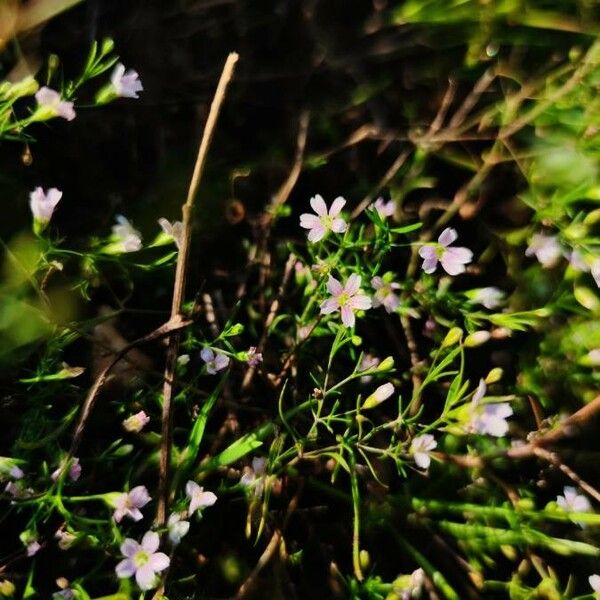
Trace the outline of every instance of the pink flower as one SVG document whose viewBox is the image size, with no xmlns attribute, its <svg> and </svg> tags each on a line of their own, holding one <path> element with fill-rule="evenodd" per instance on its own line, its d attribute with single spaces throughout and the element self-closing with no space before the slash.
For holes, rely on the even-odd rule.
<svg viewBox="0 0 600 600">
<path fill-rule="evenodd" d="M 189 480 L 186 485 L 186 494 L 190 499 L 190 504 L 188 510 L 188 515 L 192 516 L 197 510 L 214 505 L 217 500 L 217 496 L 213 492 L 204 491 L 203 487 L 199 486 L 196 482 Z"/>
<path fill-rule="evenodd" d="M 534 255 L 544 268 L 551 268 L 556 265 L 556 264 L 563 254 L 563 252 L 558 240 L 557 236 L 550 236 L 543 234 L 533 234 L 531 243 L 525 252 L 526 257 Z"/>
<path fill-rule="evenodd" d="M 436 448 L 437 444 L 432 434 L 425 434 L 413 438 L 410 448 L 410 453 L 414 456 L 415 462 L 421 469 L 428 469 L 431 462 L 430 451 Z"/>
<path fill-rule="evenodd" d="M 386 202 L 380 197 L 369 207 L 376 210 L 380 218 L 385 221 L 389 217 L 394 215 L 395 211 L 395 202 L 392 200 Z"/>
<path fill-rule="evenodd" d="M 134 433 L 138 433 L 146 426 L 150 419 L 143 410 L 123 420 L 122 425 L 126 431 Z"/>
<path fill-rule="evenodd" d="M 472 251 L 467 248 L 461 247 L 449 247 L 458 237 L 456 230 L 452 228 L 446 228 L 439 237 L 437 244 L 434 243 L 425 245 L 419 249 L 419 256 L 424 259 L 422 266 L 425 273 L 431 274 L 437 269 L 438 260 L 446 272 L 450 275 L 457 275 L 464 272 L 466 269 L 465 265 L 471 262 L 473 257 Z"/>
<path fill-rule="evenodd" d="M 115 67 L 111 76 L 111 82 L 116 92 L 117 96 L 131 98 L 139 99 L 138 92 L 143 91 L 143 87 L 138 74 L 135 70 L 128 70 L 126 73 L 124 64 L 119 63 Z"/>
<path fill-rule="evenodd" d="M 355 323 L 355 317 L 354 312 L 358 310 L 366 310 L 371 308 L 372 304 L 371 300 L 368 296 L 364 295 L 360 289 L 361 279 L 360 275 L 352 274 L 348 279 L 344 286 L 331 275 L 327 283 L 327 288 L 332 297 L 324 301 L 321 305 L 320 310 L 321 314 L 330 314 L 340 309 L 343 324 L 347 327 L 353 327 Z"/>
<path fill-rule="evenodd" d="M 70 462 L 68 474 L 70 479 L 75 482 L 80 476 L 82 471 L 82 467 L 79 463 L 79 458 L 74 457 Z M 64 465 L 58 468 L 52 473 L 51 477 L 53 481 L 57 481 L 64 467 Z"/>
<path fill-rule="evenodd" d="M 36 228 L 40 233 L 45 228 L 51 219 L 56 207 L 62 196 L 62 192 L 55 188 L 51 188 L 46 192 L 40 187 L 36 187 L 34 191 L 30 193 L 30 208 L 33 215 Z"/>
<path fill-rule="evenodd" d="M 497 437 L 503 437 L 508 431 L 509 426 L 507 420 L 513 413 L 512 407 L 507 403 L 496 403 L 480 404 L 486 393 L 487 387 L 484 380 L 480 379 L 479 385 L 472 398 L 470 409 L 471 416 L 470 429 L 477 433 L 491 435 Z"/>
<path fill-rule="evenodd" d="M 143 514 L 139 509 L 146 505 L 151 500 L 147 488 L 141 485 L 133 488 L 130 492 L 119 494 L 114 502 L 115 511 L 113 515 L 116 522 L 120 522 L 125 515 L 135 521 L 139 521 L 143 518 Z"/>
<path fill-rule="evenodd" d="M 251 346 L 246 353 L 247 356 L 246 361 L 248 365 L 255 368 L 263 361 L 263 357 L 262 353 L 256 352 L 257 348 L 255 346 Z"/>
<path fill-rule="evenodd" d="M 505 295 L 503 291 L 496 287 L 485 287 L 474 290 L 471 297 L 472 302 L 483 305 L 486 309 L 493 310 L 500 307 L 504 301 Z"/>
<path fill-rule="evenodd" d="M 213 350 L 209 348 L 203 348 L 200 354 L 202 359 L 206 364 L 207 373 L 213 375 L 228 366 L 230 361 L 229 357 L 219 352 L 213 352 Z"/>
<path fill-rule="evenodd" d="M 159 545 L 159 535 L 155 532 L 149 531 L 143 536 L 141 544 L 130 538 L 126 538 L 120 548 L 122 553 L 126 558 L 117 564 L 115 571 L 118 578 L 128 578 L 134 576 L 140 589 L 144 591 L 152 589 L 157 585 L 158 573 L 168 568 L 170 561 L 167 555 L 161 552 L 157 552 Z"/>
<path fill-rule="evenodd" d="M 394 290 L 400 289 L 400 285 L 396 283 L 389 283 L 377 275 L 371 281 L 371 286 L 376 290 L 373 299 L 373 307 L 376 308 L 382 305 L 388 313 L 394 312 L 400 304 L 400 299 L 394 292 Z"/>
<path fill-rule="evenodd" d="M 41 548 L 41 546 L 37 540 L 35 540 L 26 545 L 26 552 L 28 557 L 34 556 Z"/>
<path fill-rule="evenodd" d="M 158 222 L 165 234 L 173 239 L 178 249 L 180 249 L 181 240 L 182 236 L 183 228 L 182 222 L 178 221 L 170 222 L 165 218 L 161 217 Z"/>
<path fill-rule="evenodd" d="M 590 512 L 592 508 L 590 503 L 587 497 L 581 494 L 578 494 L 576 488 L 571 486 L 565 486 L 564 488 L 563 495 L 558 495 L 556 502 L 562 509 L 568 512 L 582 512 L 580 513 Z"/>
<path fill-rule="evenodd" d="M 300 226 L 309 230 L 308 235 L 308 240 L 312 242 L 316 242 L 320 240 L 330 231 L 337 233 L 342 233 L 346 231 L 347 225 L 345 221 L 338 216 L 346 202 L 345 198 L 339 197 L 334 200 L 329 211 L 325 202 L 319 194 L 310 199 L 311 206 L 316 214 L 305 213 L 300 216 Z"/>
<path fill-rule="evenodd" d="M 59 116 L 69 121 L 73 120 L 76 116 L 73 102 L 62 100 L 60 93 L 45 86 L 40 88 L 35 95 L 38 105 L 41 107 L 50 109 L 55 116 Z"/>
</svg>

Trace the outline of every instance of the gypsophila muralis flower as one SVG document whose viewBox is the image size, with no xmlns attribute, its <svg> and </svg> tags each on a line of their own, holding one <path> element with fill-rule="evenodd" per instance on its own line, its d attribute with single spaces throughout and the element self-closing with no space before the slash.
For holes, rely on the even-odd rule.
<svg viewBox="0 0 600 600">
<path fill-rule="evenodd" d="M 112 234 L 116 237 L 122 252 L 134 252 L 140 250 L 142 247 L 141 233 L 135 229 L 125 217 L 121 215 L 116 215 L 117 224 L 112 227 Z"/>
<path fill-rule="evenodd" d="M 244 472 L 240 480 L 240 484 L 247 488 L 252 489 L 254 497 L 261 497 L 264 490 L 266 475 L 266 468 L 267 462 L 264 457 L 253 457 L 251 467 L 244 467 Z"/>
<path fill-rule="evenodd" d="M 143 87 L 138 74 L 135 70 L 131 69 L 126 72 L 124 64 L 119 63 L 115 67 L 111 76 L 111 82 L 117 96 L 136 99 L 139 98 L 138 92 L 143 91 Z"/>
<path fill-rule="evenodd" d="M 217 500 L 217 496 L 212 492 L 206 491 L 195 482 L 190 480 L 186 485 L 186 494 L 190 500 L 188 511 L 188 515 L 192 516 L 197 510 L 214 505 Z"/>
<path fill-rule="evenodd" d="M 463 273 L 466 269 L 465 265 L 471 262 L 473 257 L 472 251 L 464 247 L 452 247 L 450 246 L 458 237 L 456 230 L 452 228 L 446 228 L 440 235 L 437 243 L 426 244 L 419 249 L 419 256 L 424 259 L 422 266 L 424 272 L 430 274 L 436 271 L 438 262 L 440 262 L 444 270 L 450 275 L 457 275 Z"/>
<path fill-rule="evenodd" d="M 126 538 L 120 548 L 125 559 L 118 563 L 115 569 L 118 578 L 128 578 L 134 576 L 140 589 L 144 591 L 152 589 L 156 587 L 158 580 L 157 574 L 169 567 L 170 561 L 167 555 L 161 552 L 157 552 L 160 542 L 158 534 L 155 532 L 149 531 L 143 536 L 141 544 L 130 538 Z"/>
<path fill-rule="evenodd" d="M 344 286 L 336 279 L 330 275 L 327 285 L 327 288 L 332 297 L 326 300 L 321 304 L 320 309 L 321 314 L 329 314 L 339 310 L 340 311 L 343 324 L 347 327 L 353 327 L 355 323 L 355 311 L 360 310 L 366 310 L 371 308 L 372 302 L 370 298 L 364 294 L 360 288 L 361 282 L 361 277 L 356 274 L 351 274 Z"/>
<path fill-rule="evenodd" d="M 45 229 L 50 221 L 58 203 L 62 197 L 62 192 L 56 188 L 50 188 L 46 193 L 41 186 L 36 188 L 30 194 L 30 208 L 34 218 L 34 231 L 39 234 Z"/>
<path fill-rule="evenodd" d="M 263 361 L 263 357 L 262 353 L 258 352 L 256 346 L 251 346 L 246 353 L 246 361 L 249 366 L 256 368 Z"/>
<path fill-rule="evenodd" d="M 178 249 L 180 250 L 183 231 L 183 227 L 182 222 L 178 221 L 170 222 L 165 218 L 161 218 L 157 220 L 159 224 L 165 234 L 173 239 Z"/>
<path fill-rule="evenodd" d="M 588 581 L 590 586 L 594 592 L 594 596 L 596 599 L 600 599 L 600 575 L 596 574 L 589 576 Z"/>
<path fill-rule="evenodd" d="M 81 476 L 82 468 L 79 462 L 79 458 L 73 457 L 70 461 L 68 472 L 68 476 L 72 481 L 76 481 Z M 57 481 L 64 467 L 64 465 L 55 470 L 52 474 L 51 477 L 53 481 Z"/>
<path fill-rule="evenodd" d="M 497 437 L 503 437 L 508 431 L 509 426 L 507 420 L 513 413 L 512 407 L 507 403 L 495 403 L 481 404 L 481 401 L 486 394 L 487 388 L 485 381 L 481 379 L 477 389 L 473 396 L 470 407 L 470 411 L 471 417 L 469 425 L 471 430 L 477 433 L 491 435 Z"/>
<path fill-rule="evenodd" d="M 182 519 L 182 516 L 178 513 L 173 513 L 168 517 L 167 527 L 169 539 L 173 545 L 179 544 L 181 540 L 188 532 L 190 527 L 190 523 Z"/>
<path fill-rule="evenodd" d="M 493 310 L 501 307 L 505 299 L 505 293 L 500 289 L 496 287 L 484 287 L 472 291 L 471 296 L 471 301 L 475 303 L 480 304 L 489 310 Z"/>
<path fill-rule="evenodd" d="M 120 522 L 126 516 L 135 521 L 141 520 L 143 515 L 140 509 L 150 502 L 151 498 L 146 487 L 142 485 L 133 488 L 130 492 L 120 494 L 115 498 L 114 503 L 115 510 L 113 515 L 116 522 Z"/>
<path fill-rule="evenodd" d="M 394 290 L 400 289 L 400 284 L 385 281 L 382 277 L 377 276 L 371 279 L 371 286 L 376 290 L 373 299 L 373 307 L 376 308 L 382 305 L 389 314 L 393 312 L 400 306 L 400 298 L 395 294 Z"/>
<path fill-rule="evenodd" d="M 374 203 L 370 205 L 370 208 L 376 211 L 381 219 L 385 220 L 389 217 L 393 216 L 395 212 L 395 202 L 392 200 L 385 202 L 383 198 L 379 197 Z"/>
<path fill-rule="evenodd" d="M 125 430 L 131 433 L 140 433 L 150 420 L 150 417 L 146 415 L 145 411 L 142 410 L 134 414 L 127 418 L 122 421 L 122 425 Z"/>
<path fill-rule="evenodd" d="M 230 361 L 229 357 L 217 351 L 215 352 L 209 348 L 205 348 L 201 350 L 200 355 L 206 366 L 207 373 L 213 375 L 228 366 Z"/>
<path fill-rule="evenodd" d="M 305 213 L 300 216 L 300 226 L 309 230 L 308 235 L 308 241 L 313 242 L 319 241 L 329 232 L 342 233 L 346 231 L 347 227 L 346 223 L 339 215 L 346 202 L 345 198 L 339 197 L 334 200 L 329 211 L 324 200 L 319 194 L 310 199 L 310 204 L 316 214 Z"/>
<path fill-rule="evenodd" d="M 409 451 L 412 456 L 413 454 L 416 465 L 423 469 L 428 469 L 431 462 L 430 452 L 437 447 L 437 443 L 435 440 L 433 435 L 429 434 L 425 434 L 413 438 Z"/>
<path fill-rule="evenodd" d="M 60 93 L 48 87 L 44 86 L 36 92 L 35 97 L 39 107 L 47 110 L 51 116 L 58 116 L 70 121 L 76 117 L 76 113 L 74 109 L 74 102 L 62 100 Z"/>
<path fill-rule="evenodd" d="M 533 234 L 529 247 L 525 250 L 525 255 L 529 257 L 534 255 L 544 268 L 551 268 L 556 265 L 558 261 L 562 256 L 563 252 L 557 236 L 551 236 L 544 234 Z"/>
<path fill-rule="evenodd" d="M 571 486 L 564 486 L 563 495 L 558 495 L 556 502 L 562 509 L 568 512 L 590 512 L 592 509 L 591 505 L 587 497 L 581 494 L 578 494 L 576 488 Z"/>
</svg>

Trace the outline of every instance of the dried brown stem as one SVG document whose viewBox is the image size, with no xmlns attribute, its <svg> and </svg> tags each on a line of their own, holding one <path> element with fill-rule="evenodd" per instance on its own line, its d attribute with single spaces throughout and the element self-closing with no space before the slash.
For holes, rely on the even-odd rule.
<svg viewBox="0 0 600 600">
<path fill-rule="evenodd" d="M 192 211 L 201 179 L 220 110 L 224 100 L 227 87 L 233 75 L 235 66 L 239 57 L 237 53 L 231 53 L 227 58 L 214 96 L 201 140 L 196 161 L 185 204 L 182 206 L 183 220 L 182 232 L 176 270 L 171 312 L 172 318 L 180 314 L 184 298 L 191 234 L 191 221 Z M 156 521 L 158 526 L 163 526 L 166 522 L 169 500 L 170 463 L 171 457 L 173 412 L 172 399 L 175 380 L 176 363 L 180 339 L 180 334 L 170 335 L 164 376 L 161 441 L 159 471 L 159 494 Z"/>
</svg>

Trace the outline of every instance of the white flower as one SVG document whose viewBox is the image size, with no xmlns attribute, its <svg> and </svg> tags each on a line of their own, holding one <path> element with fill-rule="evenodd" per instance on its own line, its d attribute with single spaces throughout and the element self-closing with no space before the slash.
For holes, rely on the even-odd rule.
<svg viewBox="0 0 600 600">
<path fill-rule="evenodd" d="M 55 188 L 51 188 L 45 193 L 42 187 L 37 187 L 30 194 L 30 208 L 34 218 L 34 229 L 39 233 L 44 229 L 50 221 L 56 207 L 62 196 L 62 191 Z"/>
<path fill-rule="evenodd" d="M 165 234 L 173 239 L 178 249 L 180 249 L 182 235 L 183 231 L 183 227 L 182 222 L 178 221 L 170 222 L 165 218 L 161 217 L 158 222 Z"/>
<path fill-rule="evenodd" d="M 410 454 L 414 455 L 415 462 L 420 468 L 425 469 L 429 468 L 431 462 L 430 451 L 436 448 L 437 444 L 432 434 L 424 434 L 423 435 L 413 438 L 410 448 Z"/>
<path fill-rule="evenodd" d="M 373 408 L 377 406 L 390 397 L 394 392 L 394 388 L 393 384 L 389 383 L 381 384 L 369 397 L 368 396 L 363 404 L 362 408 L 366 410 Z"/>
<path fill-rule="evenodd" d="M 73 120 L 76 116 L 73 102 L 62 100 L 60 93 L 45 86 L 40 88 L 35 95 L 38 105 L 43 108 L 49 109 L 54 116 L 59 116 L 69 121 Z"/>
<path fill-rule="evenodd" d="M 338 310 L 340 311 L 343 324 L 347 327 L 353 327 L 355 323 L 355 317 L 354 312 L 358 310 L 366 310 L 371 308 L 372 304 L 371 300 L 368 296 L 364 295 L 360 289 L 361 277 L 356 274 L 351 274 L 344 286 L 336 279 L 330 275 L 327 285 L 327 288 L 332 297 L 326 300 L 321 304 L 320 309 L 321 314 L 329 314 Z"/>
<path fill-rule="evenodd" d="M 151 499 L 146 486 L 135 486 L 130 492 L 119 494 L 114 501 L 115 510 L 113 515 L 116 522 L 120 522 L 125 515 L 135 521 L 139 521 L 143 518 L 143 514 L 139 509 L 146 505 Z"/>
<path fill-rule="evenodd" d="M 125 73 L 125 66 L 119 62 L 115 67 L 111 76 L 111 82 L 118 97 L 139 98 L 138 92 L 143 91 L 143 87 L 138 74 L 135 70 L 129 70 Z"/>
<path fill-rule="evenodd" d="M 192 516 L 197 510 L 214 505 L 217 500 L 217 496 L 212 492 L 204 491 L 203 487 L 199 486 L 196 482 L 189 480 L 186 485 L 186 494 L 190 499 L 190 504 L 188 510 L 188 515 Z"/>
<path fill-rule="evenodd" d="M 477 389 L 472 399 L 470 409 L 471 418 L 469 426 L 471 430 L 477 433 L 491 435 L 497 437 L 503 437 L 508 431 L 509 426 L 507 420 L 513 413 L 512 407 L 507 403 L 496 403 L 480 404 L 487 390 L 484 379 L 481 379 Z"/>
<path fill-rule="evenodd" d="M 316 214 L 305 213 L 300 216 L 300 226 L 309 230 L 308 235 L 308 240 L 312 242 L 320 241 L 330 230 L 336 233 L 343 233 L 347 228 L 346 222 L 338 216 L 346 202 L 345 198 L 339 197 L 334 200 L 329 211 L 324 200 L 319 194 L 310 199 L 311 206 Z"/>
<path fill-rule="evenodd" d="M 419 249 L 419 256 L 424 259 L 422 266 L 424 272 L 430 274 L 435 272 L 439 261 L 444 269 L 449 275 L 457 275 L 464 272 L 466 269 L 465 265 L 471 262 L 473 257 L 472 251 L 464 247 L 449 247 L 458 237 L 456 230 L 452 228 L 446 228 L 440 235 L 437 243 L 428 244 L 423 246 Z"/>
<path fill-rule="evenodd" d="M 140 250 L 142 246 L 141 234 L 131 224 L 123 215 L 116 215 L 117 224 L 112 227 L 112 233 L 117 238 L 123 252 L 134 252 Z"/>
<path fill-rule="evenodd" d="M 156 587 L 158 578 L 156 574 L 166 569 L 169 565 L 170 561 L 167 555 L 161 552 L 157 552 L 159 545 L 159 535 L 155 532 L 149 531 L 143 536 L 141 544 L 130 538 L 126 538 L 120 548 L 122 553 L 126 558 L 116 565 L 116 573 L 119 578 L 128 578 L 134 575 L 137 583 L 141 590 L 146 591 Z"/>
<path fill-rule="evenodd" d="M 80 476 L 82 471 L 82 467 L 79 463 L 79 458 L 73 457 L 70 463 L 68 474 L 70 479 L 75 482 Z M 53 481 L 57 481 L 59 477 L 64 466 L 64 465 L 58 468 L 52 473 L 51 477 Z"/>
<path fill-rule="evenodd" d="M 400 298 L 393 291 L 401 288 L 400 284 L 385 282 L 381 277 L 377 276 L 371 279 L 371 286 L 376 290 L 373 299 L 373 307 L 376 308 L 382 305 L 388 313 L 394 312 L 400 304 Z"/>
<path fill-rule="evenodd" d="M 578 494 L 576 488 L 571 486 L 565 486 L 564 488 L 563 495 L 558 495 L 556 502 L 562 509 L 568 512 L 590 512 L 592 509 L 591 505 L 587 497 L 581 494 Z"/>
<path fill-rule="evenodd" d="M 230 361 L 229 357 L 219 352 L 213 352 L 213 350 L 209 348 L 203 348 L 200 354 L 202 359 L 206 364 L 207 373 L 213 375 L 228 366 Z"/>
<path fill-rule="evenodd" d="M 489 310 L 493 310 L 502 306 L 505 299 L 505 293 L 500 289 L 496 287 L 485 287 L 475 290 L 471 298 L 473 302 L 482 305 Z"/>
<path fill-rule="evenodd" d="M 551 236 L 543 234 L 534 234 L 530 244 L 525 253 L 526 256 L 531 256 L 535 255 L 544 268 L 552 268 L 562 256 L 563 252 L 558 240 L 558 236 Z"/>
<path fill-rule="evenodd" d="M 150 419 L 143 410 L 137 413 L 130 416 L 122 421 L 122 425 L 125 430 L 132 433 L 139 433 L 146 426 Z"/>
<path fill-rule="evenodd" d="M 173 545 L 179 544 L 182 538 L 188 533 L 190 526 L 189 522 L 182 519 L 181 515 L 178 513 L 172 513 L 169 517 L 167 524 L 168 534 L 169 539 Z"/>
<path fill-rule="evenodd" d="M 594 591 L 595 597 L 595 598 L 599 599 L 600 597 L 600 575 L 596 574 L 592 575 L 588 578 L 589 584 L 593 591 Z"/>
<path fill-rule="evenodd" d="M 379 216 L 382 220 L 386 220 L 389 217 L 394 215 L 395 211 L 395 202 L 392 200 L 386 202 L 380 197 L 372 204 L 371 204 L 369 208 L 376 210 Z"/>
<path fill-rule="evenodd" d="M 240 479 L 240 484 L 248 488 L 252 488 L 255 497 L 261 497 L 264 490 L 266 475 L 266 468 L 267 462 L 264 457 L 254 457 L 252 460 L 252 467 L 244 467 L 244 473 Z"/>
</svg>

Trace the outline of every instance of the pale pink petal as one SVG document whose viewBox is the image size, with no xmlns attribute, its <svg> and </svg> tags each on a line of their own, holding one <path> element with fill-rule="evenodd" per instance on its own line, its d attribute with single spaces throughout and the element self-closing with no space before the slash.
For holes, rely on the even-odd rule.
<svg viewBox="0 0 600 600">
<path fill-rule="evenodd" d="M 433 259 L 437 257 L 437 253 L 435 247 L 431 245 L 426 245 L 419 248 L 418 253 L 421 258 L 428 259 Z"/>
<path fill-rule="evenodd" d="M 73 102 L 67 101 L 63 101 L 59 103 L 57 108 L 57 112 L 59 116 L 69 121 L 73 120 L 76 116 L 76 113 L 73 107 L 74 106 Z"/>
<path fill-rule="evenodd" d="M 347 228 L 347 224 L 344 220 L 340 218 L 335 218 L 337 219 L 334 219 L 331 225 L 331 229 L 336 233 L 341 233 L 345 232 Z"/>
<path fill-rule="evenodd" d="M 334 312 L 339 309 L 339 304 L 336 298 L 329 298 L 323 302 L 320 306 L 320 314 L 329 314 Z"/>
<path fill-rule="evenodd" d="M 428 469 L 430 465 L 431 461 L 430 456 L 426 453 L 417 452 L 414 455 L 415 462 L 417 466 L 423 469 Z"/>
<path fill-rule="evenodd" d="M 589 512 L 591 509 L 591 505 L 587 497 L 582 495 L 578 495 L 574 500 L 572 504 L 572 508 L 574 512 Z"/>
<path fill-rule="evenodd" d="M 134 507 L 140 508 L 146 505 L 152 499 L 149 495 L 148 491 L 144 485 L 134 487 L 129 493 L 129 500 Z"/>
<path fill-rule="evenodd" d="M 354 295 L 360 288 L 361 282 L 361 278 L 358 274 L 353 273 L 348 279 L 344 287 L 344 291 L 349 295 Z"/>
<path fill-rule="evenodd" d="M 355 323 L 355 316 L 353 311 L 351 307 L 346 305 L 341 308 L 341 316 L 343 324 L 347 327 L 353 327 Z"/>
<path fill-rule="evenodd" d="M 437 269 L 438 259 L 434 257 L 432 258 L 428 258 L 423 261 L 422 268 L 425 273 L 430 274 L 436 271 L 436 267 Z"/>
<path fill-rule="evenodd" d="M 322 216 L 327 215 L 327 207 L 324 199 L 318 194 L 310 199 L 310 204 L 313 209 L 317 215 Z"/>
<path fill-rule="evenodd" d="M 591 273 L 597 286 L 600 288 L 600 259 L 597 259 L 592 263 L 591 268 Z"/>
<path fill-rule="evenodd" d="M 149 563 L 148 563 L 137 569 L 135 576 L 136 581 L 141 590 L 149 590 L 155 587 L 156 575 Z"/>
<path fill-rule="evenodd" d="M 186 484 L 186 495 L 190 498 L 197 494 L 201 492 L 201 487 L 195 482 L 191 480 L 189 480 Z"/>
<path fill-rule="evenodd" d="M 327 229 L 320 223 L 312 228 L 309 232 L 307 237 L 309 241 L 315 243 L 321 240 L 325 236 Z"/>
<path fill-rule="evenodd" d="M 377 276 L 376 276 L 372 278 L 371 282 L 371 286 L 376 290 L 380 289 L 384 287 L 384 283 L 381 277 Z"/>
<path fill-rule="evenodd" d="M 165 553 L 160 552 L 150 555 L 148 563 L 155 572 L 159 572 L 165 569 L 169 566 L 170 562 L 169 558 Z"/>
<path fill-rule="evenodd" d="M 143 513 L 137 508 L 129 508 L 131 509 L 126 509 L 125 513 L 133 520 L 137 522 L 143 519 Z"/>
<path fill-rule="evenodd" d="M 466 270 L 465 263 L 469 263 L 472 258 L 472 254 L 471 251 L 465 248 L 448 248 L 444 253 L 440 259 L 442 266 L 447 273 L 454 276 L 462 273 Z"/>
<path fill-rule="evenodd" d="M 124 556 L 129 558 L 133 556 L 140 548 L 138 542 L 130 538 L 126 538 L 120 547 L 120 550 L 123 555 Z"/>
<path fill-rule="evenodd" d="M 51 208 L 53 210 L 61 199 L 63 194 L 62 192 L 56 188 L 49 188 L 46 194 L 46 202 Z M 41 189 L 40 187 L 36 189 Z"/>
<path fill-rule="evenodd" d="M 452 228 L 447 228 L 439 235 L 438 242 L 442 245 L 447 247 L 455 241 L 458 237 L 456 230 Z"/>
<path fill-rule="evenodd" d="M 329 211 L 329 216 L 333 218 L 337 217 L 337 216 L 341 211 L 346 203 L 346 200 L 342 197 L 337 197 L 333 202 Z"/>
<path fill-rule="evenodd" d="M 372 302 L 371 298 L 365 295 L 358 295 L 353 297 L 348 300 L 347 305 L 354 310 L 369 310 L 372 306 Z"/>
<path fill-rule="evenodd" d="M 141 545 L 144 550 L 149 554 L 155 553 L 159 546 L 160 541 L 159 537 L 157 533 L 153 531 L 149 531 L 144 534 L 142 540 Z"/>
<path fill-rule="evenodd" d="M 116 565 L 115 571 L 118 578 L 127 578 L 133 576 L 136 571 L 136 567 L 133 561 L 129 557 L 128 559 L 123 560 Z"/>
<path fill-rule="evenodd" d="M 321 223 L 319 217 L 313 214 L 305 213 L 300 216 L 300 227 L 307 229 L 311 229 L 320 225 Z"/>
<path fill-rule="evenodd" d="M 38 104 L 46 106 L 50 106 L 57 105 L 60 101 L 60 94 L 56 91 L 44 86 L 39 89 L 35 95 Z"/>
<path fill-rule="evenodd" d="M 326 285 L 327 289 L 332 296 L 339 296 L 344 290 L 343 286 L 338 280 L 331 276 L 330 276 L 328 280 Z"/>
<path fill-rule="evenodd" d="M 213 351 L 209 348 L 203 348 L 200 353 L 202 360 L 206 363 L 213 361 L 215 357 Z"/>
</svg>

